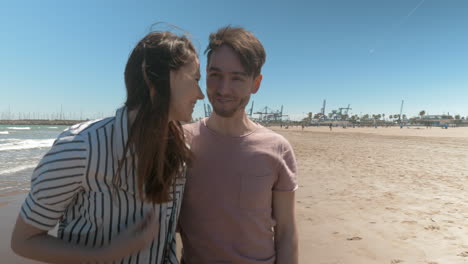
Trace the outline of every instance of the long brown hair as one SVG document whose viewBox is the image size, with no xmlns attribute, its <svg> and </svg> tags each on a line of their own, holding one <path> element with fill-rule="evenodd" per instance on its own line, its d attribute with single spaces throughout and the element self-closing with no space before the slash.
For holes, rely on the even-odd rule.
<svg viewBox="0 0 468 264">
<path fill-rule="evenodd" d="M 129 57 L 125 70 L 125 81 L 127 93 L 127 99 L 125 103 L 128 112 L 136 110 L 137 114 L 129 130 L 128 141 L 124 149 L 124 154 L 119 163 L 117 173 L 119 174 L 127 152 L 134 148 L 137 159 L 137 176 L 138 192 L 143 199 L 155 203 L 167 202 L 171 200 L 170 188 L 175 184 L 176 178 L 181 176 L 181 171 L 186 163 L 190 164 L 192 153 L 185 144 L 183 131 L 179 121 L 169 121 L 169 109 L 171 96 L 170 87 L 170 72 L 179 70 L 183 65 L 198 57 L 193 45 L 187 37 L 176 35 L 170 32 L 152 32 L 144 37 L 136 46 Z M 114 177 L 114 184 L 119 185 L 120 177 Z M 154 90 L 154 95 L 150 96 L 150 89 Z"/>
</svg>

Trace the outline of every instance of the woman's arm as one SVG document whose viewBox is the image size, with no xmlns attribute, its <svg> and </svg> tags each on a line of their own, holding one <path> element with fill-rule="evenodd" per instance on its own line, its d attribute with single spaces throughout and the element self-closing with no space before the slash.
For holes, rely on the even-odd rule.
<svg viewBox="0 0 468 264">
<path fill-rule="evenodd" d="M 70 264 L 88 262 L 107 262 L 124 258 L 137 252 L 147 246 L 154 238 L 158 231 L 159 225 L 153 213 L 150 213 L 139 223 L 122 232 L 112 240 L 110 244 L 101 248 L 93 248 L 72 244 L 49 235 L 46 231 L 37 228 L 25 222 L 21 215 L 18 216 L 11 240 L 11 248 L 16 254 L 26 258 L 32 259 L 49 263 L 68 263 Z"/>
</svg>

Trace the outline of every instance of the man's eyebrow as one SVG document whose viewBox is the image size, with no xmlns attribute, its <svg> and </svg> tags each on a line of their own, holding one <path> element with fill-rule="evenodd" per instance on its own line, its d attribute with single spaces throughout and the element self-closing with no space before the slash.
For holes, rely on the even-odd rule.
<svg viewBox="0 0 468 264">
<path fill-rule="evenodd" d="M 244 77 L 248 77 L 248 74 L 244 72 L 231 72 L 231 74 L 238 75 L 240 75 Z"/>
<path fill-rule="evenodd" d="M 216 71 L 220 72 L 221 70 L 220 69 L 216 67 L 210 66 L 208 69 L 208 71 Z"/>
<path fill-rule="evenodd" d="M 240 75 L 246 77 L 249 75 L 245 72 L 239 72 L 235 71 L 233 72 L 228 72 L 231 74 L 236 75 Z M 212 66 L 208 68 L 209 73 L 210 71 L 221 72 L 221 69 L 217 67 Z"/>
</svg>

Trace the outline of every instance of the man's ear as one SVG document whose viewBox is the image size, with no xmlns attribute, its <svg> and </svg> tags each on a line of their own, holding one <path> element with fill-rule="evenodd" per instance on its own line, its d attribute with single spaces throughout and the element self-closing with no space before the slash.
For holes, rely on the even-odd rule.
<svg viewBox="0 0 468 264">
<path fill-rule="evenodd" d="M 254 80 L 254 85 L 252 90 L 252 94 L 258 93 L 257 92 L 259 89 L 261 84 L 262 78 L 262 74 L 259 74 Z"/>
</svg>

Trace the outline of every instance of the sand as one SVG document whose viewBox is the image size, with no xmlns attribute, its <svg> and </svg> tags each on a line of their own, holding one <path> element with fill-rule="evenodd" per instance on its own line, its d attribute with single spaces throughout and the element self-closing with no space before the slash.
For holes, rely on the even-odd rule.
<svg viewBox="0 0 468 264">
<path fill-rule="evenodd" d="M 273 129 L 286 137 L 294 147 L 299 167 L 300 188 L 297 193 L 297 220 L 300 237 L 300 263 L 357 263 L 416 263 L 447 264 L 468 263 L 468 128 L 458 128 L 445 130 L 438 128 L 427 129 L 371 128 L 335 128 L 330 132 L 328 128 L 309 128 Z"/>
<path fill-rule="evenodd" d="M 300 187 L 297 192 L 297 221 L 299 234 L 300 264 L 394 264 L 399 263 L 424 264 L 468 264 L 468 128 L 431 129 L 419 128 L 335 128 L 330 132 L 328 127 L 308 127 L 302 131 L 300 127 L 280 128 L 271 128 L 284 136 L 292 143 L 298 162 Z M 9 190 L 8 194 L 0 193 L 0 245 L 1 263 L 36 263 L 16 257 L 9 248 L 10 235 L 21 203 L 25 194 Z"/>
</svg>

